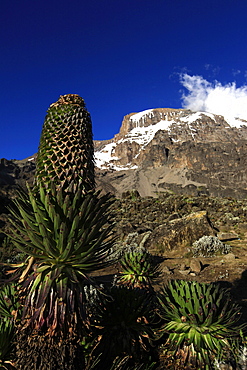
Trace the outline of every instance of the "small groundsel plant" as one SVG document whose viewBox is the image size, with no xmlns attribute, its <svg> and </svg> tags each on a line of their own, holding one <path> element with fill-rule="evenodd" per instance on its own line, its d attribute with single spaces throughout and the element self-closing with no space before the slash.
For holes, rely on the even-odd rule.
<svg viewBox="0 0 247 370">
<path fill-rule="evenodd" d="M 217 237 L 211 236 L 203 236 L 203 237 L 193 243 L 191 250 L 193 254 L 194 257 L 212 257 L 218 255 L 224 254 L 228 254 L 231 250 L 231 246 L 223 243 Z"/>
<path fill-rule="evenodd" d="M 180 368 L 201 369 L 212 369 L 216 358 L 221 360 L 232 351 L 232 344 L 239 334 L 241 327 L 238 323 L 240 318 L 240 310 L 238 306 L 230 300 L 229 292 L 225 289 L 220 289 L 219 285 L 213 284 L 205 284 L 192 281 L 175 280 L 170 282 L 166 285 L 158 296 L 160 304 L 159 316 L 165 321 L 160 330 L 160 335 L 164 335 L 164 343 L 163 348 L 165 356 L 172 361 L 174 366 L 183 366 Z"/>
<path fill-rule="evenodd" d="M 160 268 L 159 264 L 155 261 L 153 256 L 143 247 L 137 248 L 129 248 L 123 255 L 119 263 L 120 267 L 120 271 L 117 280 L 117 284 L 125 284 L 129 286 L 143 288 L 151 288 L 152 284 L 160 275 Z"/>
</svg>

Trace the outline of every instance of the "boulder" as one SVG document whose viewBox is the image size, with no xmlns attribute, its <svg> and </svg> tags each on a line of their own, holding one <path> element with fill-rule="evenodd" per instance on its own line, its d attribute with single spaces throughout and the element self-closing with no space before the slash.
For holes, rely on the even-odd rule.
<svg viewBox="0 0 247 370">
<path fill-rule="evenodd" d="M 190 268 L 191 272 L 195 272 L 194 273 L 198 274 L 200 273 L 202 269 L 202 265 L 201 261 L 195 258 L 192 258 L 190 264 Z"/>
<path fill-rule="evenodd" d="M 235 240 L 239 239 L 239 235 L 238 235 L 235 233 L 230 232 L 226 233 L 223 232 L 219 233 L 218 232 L 217 236 L 220 241 L 228 241 Z"/>
<path fill-rule="evenodd" d="M 200 238 L 205 235 L 211 235 L 215 236 L 217 231 L 211 224 L 206 211 L 202 211 L 198 212 L 194 212 L 187 216 L 183 217 L 179 219 L 172 220 L 155 228 L 146 242 L 145 245 L 147 248 L 161 252 L 170 251 L 175 249 L 179 249 L 183 247 L 187 253 L 186 247 L 190 247 L 193 243 Z"/>
<path fill-rule="evenodd" d="M 233 253 L 228 253 L 228 254 L 224 256 L 224 261 L 227 262 L 234 262 L 236 258 L 235 254 Z"/>
</svg>

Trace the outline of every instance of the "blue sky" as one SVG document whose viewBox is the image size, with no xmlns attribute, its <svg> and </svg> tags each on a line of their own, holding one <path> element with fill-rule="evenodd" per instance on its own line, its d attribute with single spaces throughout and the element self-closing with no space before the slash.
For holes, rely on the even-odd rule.
<svg viewBox="0 0 247 370">
<path fill-rule="evenodd" d="M 240 108 L 247 105 L 247 25 L 246 21 L 247 7 L 246 0 L 92 0 L 49 1 L 27 0 L 3 0 L 1 4 L 0 21 L 1 42 L 0 78 L 1 113 L 0 130 L 0 158 L 15 159 L 23 159 L 37 152 L 41 130 L 46 112 L 50 104 L 56 101 L 61 94 L 75 93 L 82 96 L 92 117 L 94 138 L 100 140 L 112 138 L 119 130 L 123 116 L 129 113 L 157 107 L 179 108 L 184 107 L 199 109 L 215 109 L 219 100 L 224 111 L 224 101 L 229 101 L 232 108 L 238 103 L 238 113 L 244 115 Z M 225 93 L 219 97 L 216 91 Z"/>
</svg>

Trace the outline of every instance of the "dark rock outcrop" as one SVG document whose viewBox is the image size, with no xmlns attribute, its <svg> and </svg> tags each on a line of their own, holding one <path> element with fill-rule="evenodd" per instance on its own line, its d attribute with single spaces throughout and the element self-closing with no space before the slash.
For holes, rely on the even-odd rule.
<svg viewBox="0 0 247 370">
<path fill-rule="evenodd" d="M 8 160 L 4 158 L 0 159 L 0 187 L 2 188 L 7 185 L 17 185 L 25 187 L 26 182 L 33 182 L 34 173 L 36 168 L 35 161 L 35 156 L 22 160 Z"/>
</svg>

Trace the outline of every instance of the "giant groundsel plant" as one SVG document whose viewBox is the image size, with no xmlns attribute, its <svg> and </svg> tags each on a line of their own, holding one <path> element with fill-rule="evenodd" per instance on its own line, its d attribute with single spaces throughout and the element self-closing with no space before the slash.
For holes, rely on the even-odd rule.
<svg viewBox="0 0 247 370">
<path fill-rule="evenodd" d="M 34 188 L 28 188 L 28 193 L 20 192 L 11 210 L 12 218 L 12 228 L 9 235 L 17 248 L 29 256 L 28 263 L 19 280 L 23 284 L 19 294 L 24 308 L 22 322 L 18 330 L 23 339 L 23 331 L 33 338 L 32 345 L 42 369 L 50 369 L 49 361 L 45 363 L 40 351 L 45 348 L 44 343 L 50 346 L 72 340 L 78 341 L 82 337 L 86 321 L 84 306 L 85 302 L 84 288 L 87 283 L 94 283 L 89 276 L 90 272 L 103 268 L 110 264 L 109 252 L 113 242 L 111 233 L 112 229 L 111 217 L 108 210 L 112 202 L 111 196 L 107 195 L 101 196 L 95 190 L 92 132 L 92 128 L 90 116 L 85 107 L 84 100 L 77 95 L 70 94 L 60 97 L 58 101 L 50 106 L 43 127 L 37 159 L 37 167 Z M 24 366 L 25 361 L 29 361 L 25 355 L 26 344 L 19 341 L 18 346 L 19 355 L 18 366 Z M 40 335 L 48 336 L 49 340 L 43 341 Z M 32 350 L 29 354 L 31 367 L 32 359 Z M 63 354 L 66 363 L 68 355 Z M 45 353 L 53 353 L 46 348 Z M 39 341 L 40 349 L 35 348 Z M 59 368 L 63 366 L 60 361 Z M 60 344 L 57 349 L 62 348 Z"/>
</svg>

